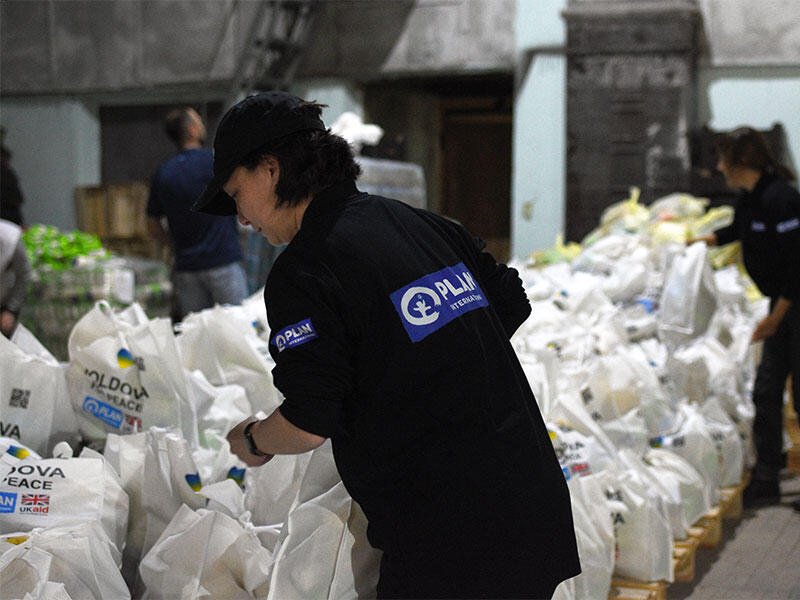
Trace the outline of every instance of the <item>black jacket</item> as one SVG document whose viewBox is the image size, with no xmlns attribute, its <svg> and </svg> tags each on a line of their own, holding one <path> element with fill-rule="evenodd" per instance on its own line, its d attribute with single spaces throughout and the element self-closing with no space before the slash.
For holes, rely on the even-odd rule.
<svg viewBox="0 0 800 600">
<path fill-rule="evenodd" d="M 731 225 L 715 232 L 719 245 L 739 240 L 742 246 L 744 263 L 749 275 L 764 295 L 773 298 L 781 296 L 795 302 L 800 301 L 800 194 L 784 180 L 769 174 L 764 174 L 752 191 L 742 194 L 737 200 L 734 221 Z"/>
<path fill-rule="evenodd" d="M 531 312 L 517 271 L 495 262 L 462 227 L 444 218 L 390 199 L 363 194 L 349 181 L 315 196 L 305 213 L 300 230 L 276 262 L 268 278 L 265 295 L 271 334 L 270 350 L 276 362 L 274 382 L 286 398 L 279 411 L 299 428 L 331 439 L 341 479 L 369 519 L 368 539 L 391 559 L 383 564 L 382 581 L 391 575 L 405 586 L 399 593 L 416 596 L 526 596 L 545 582 L 555 584 L 580 572 L 567 487 L 538 407 L 508 338 Z"/>
</svg>

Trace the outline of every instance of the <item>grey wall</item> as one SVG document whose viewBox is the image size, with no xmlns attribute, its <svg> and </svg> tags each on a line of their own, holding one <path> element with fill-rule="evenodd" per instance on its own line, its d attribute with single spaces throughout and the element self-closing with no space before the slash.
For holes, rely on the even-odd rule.
<svg viewBox="0 0 800 600">
<path fill-rule="evenodd" d="M 299 67 L 298 74 L 307 77 L 338 76 L 363 81 L 400 76 L 477 71 L 512 71 L 514 63 L 514 45 L 513 28 L 516 0 L 353 0 L 323 3 L 322 13 L 316 19 L 309 50 Z"/>
<path fill-rule="evenodd" d="M 43 223 L 70 230 L 76 227 L 73 192 L 75 186 L 100 184 L 100 127 L 95 108 L 75 100 L 48 98 L 39 98 L 23 101 L 5 101 L 2 106 L 2 122 L 7 131 L 4 142 L 13 154 L 11 164 L 17 173 L 25 200 L 22 209 L 26 224 Z"/>
</svg>

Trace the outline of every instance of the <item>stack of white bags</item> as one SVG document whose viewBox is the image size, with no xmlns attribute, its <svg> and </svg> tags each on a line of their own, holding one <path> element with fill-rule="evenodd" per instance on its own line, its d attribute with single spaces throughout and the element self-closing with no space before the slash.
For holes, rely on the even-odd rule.
<svg viewBox="0 0 800 600">
<path fill-rule="evenodd" d="M 247 469 L 231 454 L 225 435 L 234 425 L 251 414 L 268 415 L 280 404 L 280 393 L 273 387 L 263 300 L 259 294 L 237 307 L 217 307 L 186 317 L 177 336 L 168 319 L 148 319 L 137 304 L 117 313 L 101 301 L 78 322 L 69 339 L 70 362 L 62 366 L 21 326 L 11 341 L 0 337 L 1 399 L 0 416 L 0 587 L 3 597 L 39 599 L 96 598 L 350 598 L 375 596 L 380 556 L 366 541 L 366 519 L 357 504 L 349 497 L 336 470 L 329 442 L 304 455 L 278 456 L 260 469 Z M 79 456 L 72 455 L 80 440 L 85 445 Z"/>
<path fill-rule="evenodd" d="M 282 400 L 272 382 L 267 323 L 260 293 L 239 306 L 214 308 L 187 316 L 176 333 L 168 319 L 149 319 L 137 304 L 118 313 L 101 301 L 76 325 L 69 339 L 69 362 L 62 366 L 21 326 L 10 342 L 0 335 L 0 587 L 4 597 L 32 599 L 105 598 L 374 598 L 381 555 L 366 542 L 366 518 L 345 490 L 335 467 L 329 442 L 309 454 L 276 457 L 262 468 L 246 469 L 231 453 L 224 434 L 249 414 L 269 415 Z M 767 305 L 745 301 L 746 278 L 734 267 L 712 271 L 703 243 L 686 248 L 642 234 L 616 230 L 599 237 L 573 261 L 535 270 L 519 264 L 534 313 L 511 340 L 539 402 L 569 488 L 583 573 L 558 587 L 556 598 L 607 598 L 612 576 L 671 582 L 673 545 L 716 502 L 719 488 L 737 484 L 752 458 L 750 431 L 754 411 L 749 399 L 756 359 L 748 337 Z"/>
</svg>

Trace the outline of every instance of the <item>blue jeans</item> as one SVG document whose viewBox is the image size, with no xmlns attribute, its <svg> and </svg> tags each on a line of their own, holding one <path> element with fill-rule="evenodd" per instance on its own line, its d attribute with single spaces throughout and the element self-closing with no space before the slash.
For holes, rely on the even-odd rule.
<svg viewBox="0 0 800 600">
<path fill-rule="evenodd" d="M 212 307 L 216 304 L 240 304 L 247 296 L 247 284 L 244 270 L 239 262 L 235 262 L 230 264 L 205 270 L 191 271 L 173 271 L 172 279 L 177 311 L 176 319 L 181 319 L 191 312 L 196 312 Z"/>
</svg>

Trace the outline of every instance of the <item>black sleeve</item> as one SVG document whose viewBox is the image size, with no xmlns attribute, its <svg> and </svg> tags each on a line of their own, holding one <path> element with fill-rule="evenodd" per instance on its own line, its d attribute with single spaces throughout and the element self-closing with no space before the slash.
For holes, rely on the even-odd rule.
<svg viewBox="0 0 800 600">
<path fill-rule="evenodd" d="M 769 204 L 772 209 L 771 219 L 774 223 L 778 244 L 780 249 L 781 279 L 782 283 L 780 295 L 794 303 L 800 301 L 800 194 L 787 185 L 784 194 Z"/>
<path fill-rule="evenodd" d="M 739 205 L 741 202 L 741 195 L 737 200 L 734 215 L 734 220 L 730 225 L 714 231 L 717 241 L 717 245 L 720 246 L 739 240 L 739 229 L 738 225 L 739 213 Z"/>
<path fill-rule="evenodd" d="M 491 304 L 501 321 L 509 339 L 531 313 L 531 307 L 521 279 L 517 270 L 497 262 L 491 254 L 484 251 L 486 243 L 477 238 L 472 238 L 478 252 L 478 263 L 479 277 L 485 286 L 485 291 Z"/>
<path fill-rule="evenodd" d="M 324 437 L 331 437 L 338 428 L 344 398 L 353 390 L 352 345 L 344 324 L 344 304 L 334 282 L 316 274 L 304 272 L 296 265 L 289 268 L 280 269 L 277 262 L 269 276 L 265 297 L 271 334 L 269 347 L 276 364 L 273 370 L 273 382 L 286 398 L 280 408 L 282 415 L 293 424 L 303 430 Z"/>
</svg>

